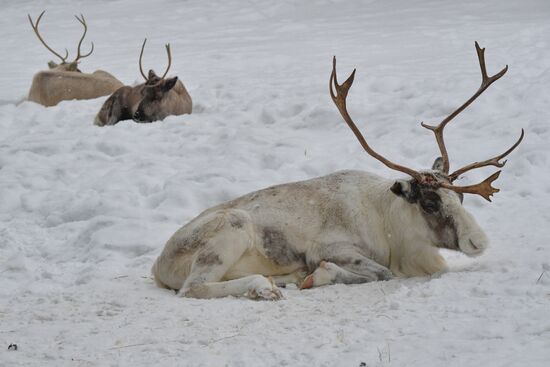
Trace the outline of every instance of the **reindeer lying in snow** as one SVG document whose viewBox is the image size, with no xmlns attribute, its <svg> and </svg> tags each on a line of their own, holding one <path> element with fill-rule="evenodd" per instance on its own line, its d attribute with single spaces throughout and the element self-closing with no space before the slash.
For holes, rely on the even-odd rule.
<svg viewBox="0 0 550 367">
<path fill-rule="evenodd" d="M 434 132 L 441 154 L 430 171 L 417 171 L 391 162 L 370 147 L 347 112 L 346 98 L 353 81 L 355 72 L 341 85 L 337 83 L 335 58 L 330 81 L 330 94 L 342 116 L 367 152 L 390 168 L 408 174 L 412 179 L 390 180 L 362 171 L 344 171 L 305 181 L 285 184 L 254 192 L 207 210 L 178 230 L 169 240 L 151 270 L 158 286 L 177 290 L 180 296 L 202 298 L 247 295 L 251 298 L 275 300 L 282 296 L 276 284 L 300 282 L 304 274 L 309 274 L 301 284 L 302 289 L 337 283 L 351 284 L 389 279 L 393 276 L 419 276 L 432 274 L 443 269 L 446 263 L 437 250 L 443 248 L 464 252 L 467 256 L 477 256 L 484 251 L 488 243 L 486 235 L 470 213 L 462 205 L 463 193 L 477 194 L 490 201 L 490 196 L 499 191 L 490 184 L 499 177 L 500 170 L 478 185 L 456 186 L 452 183 L 462 174 L 472 169 L 492 165 L 500 168 L 506 163 L 500 161 L 517 147 L 523 138 L 523 130 L 518 141 L 503 154 L 487 160 L 471 164 L 449 174 L 449 161 L 443 138 L 443 128 L 494 82 L 505 74 L 507 67 L 494 76 L 487 76 L 483 50 L 475 43 L 482 74 L 482 83 L 478 91 L 466 102 L 436 126 L 421 125 Z"/>
<path fill-rule="evenodd" d="M 45 12 L 44 10 L 37 19 L 36 24 L 33 23 L 32 18 L 28 14 L 28 18 L 35 33 L 40 41 L 48 50 L 61 59 L 60 65 L 52 61 L 48 63 L 50 70 L 46 71 L 41 71 L 34 75 L 31 87 L 28 96 L 28 100 L 47 106 L 53 106 L 64 100 L 80 99 L 91 99 L 111 94 L 123 84 L 110 74 L 102 70 L 98 70 L 90 74 L 81 72 L 78 68 L 78 64 L 80 60 L 91 55 L 94 48 L 93 43 L 90 51 L 86 54 L 82 54 L 80 49 L 84 38 L 87 32 L 87 24 L 82 14 L 80 17 L 75 16 L 84 28 L 83 34 L 78 44 L 77 55 L 75 59 L 71 62 L 67 62 L 68 53 L 67 49 L 64 58 L 48 46 L 41 36 L 38 29 L 39 23 Z"/>
<path fill-rule="evenodd" d="M 142 60 L 144 48 L 146 43 L 146 38 L 142 46 L 139 61 L 139 66 L 140 72 L 146 82 L 133 87 L 127 86 L 122 87 L 114 92 L 106 101 L 101 108 L 95 119 L 94 123 L 99 126 L 113 125 L 122 120 L 132 119 L 136 122 L 150 122 L 163 119 L 170 115 L 190 114 L 192 111 L 192 102 L 191 98 L 182 82 L 178 80 L 177 76 L 169 79 L 165 79 L 171 65 L 171 52 L 169 44 L 165 45 L 168 57 L 168 66 L 162 77 L 158 77 L 153 70 L 149 70 L 148 76 L 145 76 L 142 67 Z"/>
</svg>

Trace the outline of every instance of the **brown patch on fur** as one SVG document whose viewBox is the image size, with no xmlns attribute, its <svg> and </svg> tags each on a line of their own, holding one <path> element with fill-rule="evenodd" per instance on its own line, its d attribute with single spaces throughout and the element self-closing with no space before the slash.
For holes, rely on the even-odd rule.
<svg viewBox="0 0 550 367">
<path fill-rule="evenodd" d="M 436 236 L 440 242 L 440 246 L 439 244 L 438 247 L 450 249 L 455 250 L 459 249 L 458 239 L 458 235 L 457 231 L 456 226 L 452 217 L 442 216 L 440 213 L 430 214 L 421 211 L 429 227 L 435 232 Z"/>
<path fill-rule="evenodd" d="M 243 225 L 243 221 L 236 215 L 232 214 L 229 218 L 229 222 L 232 227 L 238 229 L 242 228 L 244 224 Z"/>
<path fill-rule="evenodd" d="M 212 266 L 213 265 L 219 265 L 223 264 L 223 263 L 218 254 L 214 252 L 202 252 L 204 253 L 200 253 L 197 259 L 197 264 L 202 265 Z"/>
<path fill-rule="evenodd" d="M 435 234 L 439 242 L 438 247 L 454 250 L 458 250 L 458 235 L 455 222 L 452 217 L 444 215 L 441 209 L 442 203 L 440 195 L 431 187 L 419 185 L 413 181 L 411 183 L 410 192 L 401 195 L 407 200 L 412 203 L 418 203 L 420 208 L 420 212 L 425 219 L 429 227 Z"/>
<path fill-rule="evenodd" d="M 280 265 L 289 265 L 297 262 L 304 263 L 304 255 L 294 252 L 288 240 L 283 232 L 271 227 L 265 227 L 262 232 L 262 239 L 264 248 L 266 252 L 266 256 L 277 264 Z"/>
<path fill-rule="evenodd" d="M 176 256 L 188 253 L 197 249 L 204 246 L 207 240 L 203 238 L 200 228 L 195 228 L 192 232 L 190 236 L 184 238 L 179 242 L 175 251 L 174 256 Z"/>
</svg>

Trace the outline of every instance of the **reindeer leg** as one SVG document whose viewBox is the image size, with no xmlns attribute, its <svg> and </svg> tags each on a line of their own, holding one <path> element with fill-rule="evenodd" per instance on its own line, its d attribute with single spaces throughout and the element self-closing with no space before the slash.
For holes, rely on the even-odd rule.
<svg viewBox="0 0 550 367">
<path fill-rule="evenodd" d="M 301 289 L 305 289 L 328 284 L 333 284 L 337 283 L 350 284 L 364 283 L 379 280 L 388 280 L 394 277 L 388 268 L 381 265 L 359 253 L 356 247 L 352 243 L 343 242 L 322 246 L 319 252 L 315 255 L 328 261 L 321 261 L 318 268 L 303 281 Z"/>
<path fill-rule="evenodd" d="M 285 288 L 287 284 L 294 284 L 299 287 L 302 283 L 308 274 L 305 269 L 300 269 L 292 273 L 286 275 L 276 276 L 271 277 L 274 283 L 279 287 Z"/>
<path fill-rule="evenodd" d="M 94 120 L 94 124 L 98 126 L 113 125 L 117 123 L 122 120 L 130 119 L 131 117 L 128 111 L 128 107 L 123 106 L 123 101 L 126 97 L 126 94 L 130 93 L 131 87 L 126 86 L 120 88 L 113 93 L 104 103 Z"/>
<path fill-rule="evenodd" d="M 336 263 L 343 268 L 353 273 L 365 276 L 372 276 L 376 278 L 373 280 L 389 280 L 394 277 L 391 271 L 387 268 L 364 256 L 357 254 L 356 258 L 350 261 L 348 259 L 341 261 L 336 260 Z"/>
<path fill-rule="evenodd" d="M 118 96 L 116 92 L 112 95 L 111 95 L 104 103 L 99 112 L 95 117 L 94 124 L 98 126 L 113 125 L 117 122 L 120 117 L 121 113 L 120 103 L 117 102 Z"/>
<path fill-rule="evenodd" d="M 353 273 L 340 267 L 334 263 L 330 262 L 322 261 L 317 269 L 304 280 L 300 287 L 302 289 L 306 289 L 331 284 L 357 284 L 370 282 L 378 279 L 374 277 L 367 275 L 366 276 Z"/>
<path fill-rule="evenodd" d="M 187 297 L 208 299 L 209 298 L 216 298 L 230 296 L 241 296 L 245 295 L 249 298 L 259 300 L 278 300 L 284 297 L 278 288 L 268 279 L 261 275 L 251 275 L 245 277 L 227 281 L 215 282 L 207 282 L 199 284 L 193 284 L 187 290 L 179 291 L 179 295 Z"/>
<path fill-rule="evenodd" d="M 245 252 L 249 249 L 251 239 L 245 228 L 246 224 L 241 223 L 235 228 L 229 223 L 221 224 L 221 230 L 208 240 L 204 247 L 198 251 L 191 266 L 191 270 L 178 293 L 179 296 L 197 298 L 214 298 L 230 296 L 239 296 L 246 295 L 251 299 L 276 300 L 282 298 L 281 292 L 273 282 L 264 276 L 257 274 L 227 281 L 222 281 L 225 275 L 232 266 L 237 263 Z"/>
</svg>

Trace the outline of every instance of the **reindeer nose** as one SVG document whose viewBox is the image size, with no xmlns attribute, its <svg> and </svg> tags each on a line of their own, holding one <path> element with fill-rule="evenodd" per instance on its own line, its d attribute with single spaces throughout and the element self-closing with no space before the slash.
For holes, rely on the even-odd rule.
<svg viewBox="0 0 550 367">
<path fill-rule="evenodd" d="M 141 112 L 138 110 L 134 113 L 133 118 L 135 120 L 141 120 Z"/>
</svg>

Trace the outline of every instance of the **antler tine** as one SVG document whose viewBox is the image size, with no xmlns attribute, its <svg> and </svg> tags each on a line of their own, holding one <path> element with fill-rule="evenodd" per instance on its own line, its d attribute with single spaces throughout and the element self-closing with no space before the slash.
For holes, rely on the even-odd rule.
<svg viewBox="0 0 550 367">
<path fill-rule="evenodd" d="M 439 186 L 459 193 L 467 193 L 480 195 L 488 201 L 491 202 L 490 196 L 500 191 L 500 190 L 491 186 L 492 182 L 496 180 L 500 176 L 501 171 L 497 171 L 482 182 L 478 184 L 466 186 L 455 186 L 451 184 L 443 183 L 439 183 Z"/>
<path fill-rule="evenodd" d="M 38 30 L 39 23 L 42 17 L 45 13 L 45 9 L 39 16 L 37 20 L 35 25 L 29 13 L 28 18 L 32 28 L 33 28 L 34 32 L 43 45 L 51 52 L 56 56 L 60 58 L 62 62 L 62 63 L 66 63 L 66 60 L 68 56 L 68 51 L 69 50 L 65 49 L 66 52 L 65 57 L 63 57 L 52 49 L 52 48 L 48 46 L 41 36 Z"/>
<path fill-rule="evenodd" d="M 142 45 L 139 60 L 139 66 L 140 72 L 143 77 L 147 82 L 148 78 L 145 74 L 142 67 L 142 60 L 144 49 L 147 39 L 148 38 L 145 38 Z"/>
<path fill-rule="evenodd" d="M 171 58 L 171 53 L 170 44 L 166 44 L 165 46 L 168 58 L 168 64 L 166 70 L 162 76 L 161 79 L 165 79 L 164 78 L 167 74 L 171 66 L 172 56 Z"/>
<path fill-rule="evenodd" d="M 79 60 L 86 57 L 90 56 L 94 49 L 94 44 L 95 43 L 91 42 L 91 49 L 87 54 L 83 55 L 81 55 L 81 46 L 87 32 L 87 24 L 83 15 L 81 13 L 80 15 L 80 19 L 79 17 L 75 15 L 75 18 L 83 25 L 84 29 L 84 31 L 82 36 L 79 41 L 77 49 L 77 55 L 73 63 L 75 63 Z"/>
<path fill-rule="evenodd" d="M 482 81 L 480 87 L 473 96 L 449 115 L 437 126 L 428 125 L 421 121 L 422 126 L 434 132 L 443 160 L 443 170 L 446 175 L 449 171 L 449 160 L 443 137 L 443 130 L 447 124 L 466 108 L 494 82 L 503 76 L 508 71 L 508 64 L 501 71 L 494 75 L 489 77 L 487 74 L 484 53 L 485 49 L 480 47 L 476 41 L 475 45 L 482 76 Z"/>
<path fill-rule="evenodd" d="M 139 59 L 139 64 L 140 72 L 144 79 L 147 81 L 149 80 L 147 76 L 145 74 L 142 67 L 142 60 L 144 49 L 147 39 L 146 37 L 143 42 L 142 46 Z M 164 79 L 164 78 L 167 74 L 171 66 L 172 56 L 171 58 L 171 53 L 170 44 L 166 44 L 165 46 L 168 58 L 168 64 L 166 69 L 164 73 L 160 79 Z"/>
<path fill-rule="evenodd" d="M 449 179 L 451 182 L 455 181 L 458 177 L 464 173 L 473 169 L 479 168 L 491 165 L 496 167 L 501 168 L 506 164 L 507 160 L 501 162 L 499 161 L 509 154 L 520 144 L 524 137 L 524 131 L 522 128 L 521 133 L 519 138 L 513 146 L 503 153 L 495 157 L 486 160 L 481 162 L 476 162 L 463 167 L 455 171 L 449 175 Z"/>
<path fill-rule="evenodd" d="M 346 100 L 348 92 L 353 82 L 356 70 L 355 69 L 344 83 L 340 85 L 338 84 L 336 72 L 336 56 L 333 59 L 333 66 L 329 84 L 329 89 L 331 97 L 343 118 L 351 129 L 362 146 L 367 153 L 390 168 L 407 174 L 416 179 L 417 181 L 422 182 L 422 175 L 418 172 L 409 168 L 393 163 L 372 149 L 367 142 L 349 115 L 346 106 Z"/>
</svg>

